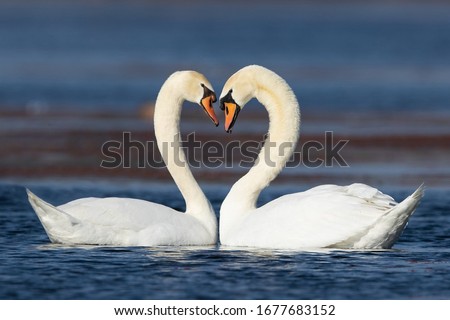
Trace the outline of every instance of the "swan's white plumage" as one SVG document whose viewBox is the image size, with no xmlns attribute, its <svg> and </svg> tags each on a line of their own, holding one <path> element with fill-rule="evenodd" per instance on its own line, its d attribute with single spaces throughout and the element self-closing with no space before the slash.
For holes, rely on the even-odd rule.
<svg viewBox="0 0 450 320">
<path fill-rule="evenodd" d="M 155 133 L 159 147 L 168 148 L 161 153 L 168 168 L 186 201 L 187 213 L 179 212 L 163 205 L 142 200 L 125 198 L 86 198 L 75 200 L 60 206 L 56 207 L 46 202 L 27 190 L 29 201 L 35 211 L 51 241 L 56 243 L 73 244 L 93 244 L 127 246 L 190 245 L 209 245 L 217 243 L 217 219 L 210 203 L 206 198 L 193 177 L 181 149 L 179 138 L 179 121 L 182 103 L 185 99 L 195 103 L 201 100 L 205 85 L 213 90 L 209 82 L 201 74 L 191 71 L 175 72 L 163 85 L 158 96 L 155 108 Z M 178 155 L 178 162 L 168 157 Z"/>
<path fill-rule="evenodd" d="M 402 231 L 410 212 L 415 209 L 423 193 L 423 187 L 419 188 L 414 195 L 407 198 L 402 203 L 398 204 L 390 197 L 371 187 L 363 184 L 355 184 L 348 186 L 324 185 L 302 192 L 285 195 L 249 212 L 245 213 L 234 230 L 221 239 L 222 243 L 232 246 L 242 246 L 285 249 L 330 247 L 337 248 L 390 248 L 400 236 L 398 230 Z"/>
<path fill-rule="evenodd" d="M 372 187 L 358 183 L 348 186 L 322 185 L 306 191 L 283 196 L 257 208 L 256 201 L 260 193 L 280 172 L 291 155 L 298 138 L 300 115 L 298 103 L 291 89 L 284 80 L 268 69 L 258 66 L 249 66 L 240 70 L 226 82 L 220 98 L 232 90 L 234 101 L 242 107 L 254 96 L 268 109 L 270 122 L 269 137 L 272 145 L 279 146 L 286 142 L 290 144 L 290 149 L 281 156 L 276 147 L 262 149 L 254 166 L 248 173 L 234 184 L 221 206 L 220 215 L 220 241 L 222 245 L 281 249 L 322 248 L 327 247 L 360 249 L 389 248 L 396 242 L 423 195 L 423 186 L 419 187 L 413 194 L 400 203 Z"/>
<path fill-rule="evenodd" d="M 68 244 L 98 244 L 128 246 L 135 246 L 144 245 L 148 246 L 169 245 L 200 245 L 211 244 L 211 235 L 205 227 L 195 218 L 190 215 L 178 212 L 171 208 L 159 204 L 137 199 L 111 198 L 89 198 L 79 199 L 57 207 L 49 204 L 27 190 L 30 202 L 45 229 L 47 234 L 52 242 Z"/>
</svg>

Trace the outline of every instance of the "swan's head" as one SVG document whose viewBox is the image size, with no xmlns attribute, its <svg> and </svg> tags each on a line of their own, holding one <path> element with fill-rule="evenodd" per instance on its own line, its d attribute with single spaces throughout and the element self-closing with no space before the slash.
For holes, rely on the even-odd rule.
<svg viewBox="0 0 450 320">
<path fill-rule="evenodd" d="M 229 78 L 225 84 L 220 97 L 220 107 L 225 113 L 225 131 L 230 133 L 236 121 L 238 115 L 241 110 L 255 95 L 257 88 L 256 83 L 254 80 L 255 70 L 253 70 L 255 66 L 250 66 L 241 69 Z"/>
<path fill-rule="evenodd" d="M 217 99 L 212 87 L 211 83 L 207 80 L 205 76 L 195 71 L 179 71 L 173 75 L 179 77 L 180 81 L 180 88 L 184 94 L 184 99 L 190 102 L 197 103 L 201 106 L 217 127 L 219 125 L 219 121 L 214 111 L 213 104 Z"/>
</svg>

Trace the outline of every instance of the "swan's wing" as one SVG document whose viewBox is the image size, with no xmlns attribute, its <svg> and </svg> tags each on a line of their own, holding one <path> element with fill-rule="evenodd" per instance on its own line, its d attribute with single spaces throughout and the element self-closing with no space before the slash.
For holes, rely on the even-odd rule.
<svg viewBox="0 0 450 320">
<path fill-rule="evenodd" d="M 102 243 L 97 239 L 102 237 L 107 236 L 106 243 L 113 243 L 124 245 L 165 245 L 188 244 L 203 244 L 208 243 L 206 230 L 200 222 L 191 216 L 160 204 L 137 199 L 121 198 L 108 198 L 94 199 L 90 198 L 76 205 L 67 208 L 68 213 L 83 222 L 91 232 L 97 234 L 92 243 Z M 87 233 L 83 230 L 83 235 L 79 235 L 84 239 Z M 67 209 L 62 205 L 61 209 Z"/>
<path fill-rule="evenodd" d="M 123 245 L 142 245 L 211 244 L 210 236 L 201 223 L 193 217 L 162 205 L 142 200 L 122 198 L 89 198 L 79 199 L 57 207 L 51 205 L 28 191 L 30 202 L 43 225 L 49 237 L 52 242 L 71 244 L 100 244 Z"/>
<path fill-rule="evenodd" d="M 175 210 L 163 205 L 143 200 L 127 198 L 88 198 L 78 199 L 57 207 L 58 209 L 63 211 L 75 218 L 86 223 L 91 223 L 97 225 L 110 226 L 114 225 L 130 229 L 139 229 L 153 222 L 164 221 L 169 221 L 176 214 L 180 214 Z"/>
<path fill-rule="evenodd" d="M 339 243 L 365 232 L 383 215 L 398 204 L 392 198 L 369 186 L 361 184 L 354 184 L 349 186 L 326 185 L 314 188 L 304 192 L 283 196 L 257 209 L 248 215 L 236 232 L 236 241 L 253 243 L 257 246 L 262 246 L 278 248 L 325 247 Z"/>
</svg>

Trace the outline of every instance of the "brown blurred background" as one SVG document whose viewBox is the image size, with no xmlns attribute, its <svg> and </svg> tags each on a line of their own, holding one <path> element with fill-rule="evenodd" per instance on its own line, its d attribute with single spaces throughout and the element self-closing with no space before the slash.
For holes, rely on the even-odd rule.
<svg viewBox="0 0 450 320">
<path fill-rule="evenodd" d="M 350 140 L 340 153 L 349 165 L 313 168 L 302 166 L 286 169 L 276 182 L 307 184 L 366 182 L 375 185 L 401 185 L 416 186 L 423 182 L 430 186 L 448 186 L 450 181 L 450 27 L 450 5 L 443 1 L 420 2 L 398 1 L 365 2 L 293 1 L 247 3 L 196 1 L 132 1 L 124 3 L 113 1 L 0 1 L 0 180 L 54 179 L 168 181 L 170 177 L 164 168 L 137 168 L 139 158 L 135 151 L 131 151 L 131 168 L 104 169 L 100 165 L 105 158 L 101 151 L 102 144 L 111 140 L 122 140 L 123 132 L 130 132 L 132 139 L 145 143 L 154 140 L 152 117 L 153 104 L 160 86 L 173 71 L 192 68 L 203 73 L 211 80 L 218 95 L 224 82 L 235 71 L 248 64 L 260 64 L 272 69 L 286 79 L 298 96 L 302 109 L 301 145 L 312 140 L 323 141 L 326 131 L 333 131 L 335 141 Z M 182 116 L 182 130 L 184 137 L 193 131 L 202 143 L 212 139 L 224 144 L 232 140 L 261 141 L 269 126 L 266 111 L 254 101 L 243 111 L 231 136 L 212 125 L 198 106 L 187 103 Z M 237 166 L 240 159 L 237 154 L 233 167 L 208 168 L 205 164 L 195 170 L 195 175 L 203 182 L 232 183 L 248 169 Z M 320 152 L 316 156 L 321 159 L 327 156 Z"/>
</svg>

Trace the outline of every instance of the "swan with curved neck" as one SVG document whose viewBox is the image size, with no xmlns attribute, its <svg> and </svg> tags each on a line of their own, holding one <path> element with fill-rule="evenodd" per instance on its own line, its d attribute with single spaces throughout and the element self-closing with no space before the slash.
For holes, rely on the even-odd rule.
<svg viewBox="0 0 450 320">
<path fill-rule="evenodd" d="M 230 133 L 237 120 L 238 114 L 251 99 L 255 98 L 267 109 L 269 116 L 269 133 L 254 165 L 243 177 L 234 184 L 222 204 L 220 211 L 220 241 L 222 245 L 284 249 L 331 247 L 336 248 L 390 248 L 396 242 L 423 195 L 423 186 L 419 187 L 413 194 L 400 203 L 396 203 L 392 198 L 369 186 L 357 183 L 347 186 L 325 185 L 316 187 L 306 191 L 283 196 L 257 208 L 256 203 L 260 193 L 281 171 L 292 154 L 299 136 L 300 116 L 299 104 L 291 88 L 281 77 L 264 67 L 254 65 L 243 68 L 230 77 L 224 86 L 220 100 L 221 109 L 225 111 L 225 130 Z"/>
<path fill-rule="evenodd" d="M 154 126 L 158 147 L 169 171 L 186 201 L 186 212 L 183 213 L 159 204 L 142 200 L 126 198 L 86 198 L 75 200 L 57 207 L 47 203 L 28 190 L 29 200 L 51 241 L 56 243 L 73 244 L 92 244 L 130 246 L 187 245 L 211 245 L 217 243 L 217 219 L 212 207 L 192 175 L 180 144 L 180 133 L 179 124 L 182 105 L 185 100 L 200 104 L 217 127 L 218 121 L 211 104 L 217 100 L 211 85 L 203 75 L 194 71 L 179 71 L 171 75 L 162 86 L 155 105 Z"/>
</svg>

